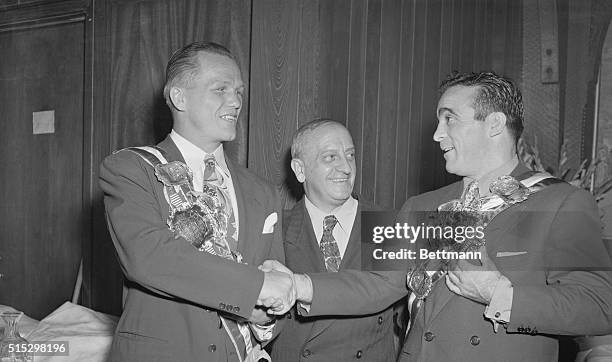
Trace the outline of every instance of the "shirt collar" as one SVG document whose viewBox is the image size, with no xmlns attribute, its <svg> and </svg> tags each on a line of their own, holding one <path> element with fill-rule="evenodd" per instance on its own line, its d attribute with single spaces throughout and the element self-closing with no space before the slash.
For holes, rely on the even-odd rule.
<svg viewBox="0 0 612 362">
<path fill-rule="evenodd" d="M 201 165 L 209 154 L 182 136 L 173 129 L 170 134 L 170 136 L 176 145 L 188 165 Z M 215 157 L 217 164 L 226 175 L 226 176 L 231 177 L 225 159 L 224 154 L 223 143 L 221 143 L 219 147 L 212 153 Z"/>
<path fill-rule="evenodd" d="M 323 219 L 329 215 L 333 215 L 337 218 L 339 226 L 347 233 L 351 232 L 347 228 L 355 217 L 358 205 L 358 201 L 351 196 L 340 206 L 330 212 L 325 212 L 321 210 L 311 202 L 307 196 L 304 196 L 305 202 L 305 206 L 311 218 L 314 228 L 323 227 Z"/>
</svg>

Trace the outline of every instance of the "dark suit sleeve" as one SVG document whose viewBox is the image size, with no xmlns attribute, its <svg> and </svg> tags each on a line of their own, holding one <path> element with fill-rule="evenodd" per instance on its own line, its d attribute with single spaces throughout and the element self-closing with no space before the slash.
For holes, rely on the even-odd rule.
<svg viewBox="0 0 612 362">
<path fill-rule="evenodd" d="M 301 314 L 310 316 L 325 315 L 361 315 L 375 313 L 385 309 L 400 299 L 408 295 L 409 291 L 406 282 L 406 271 L 371 271 L 346 270 L 336 273 L 321 273 L 307 274 L 311 277 L 313 284 L 313 298 L 309 312 L 299 309 Z M 412 203 L 410 198 L 404 205 L 397 217 L 399 221 L 403 214 L 408 212 L 411 208 Z"/>
<path fill-rule="evenodd" d="M 546 268 L 548 268 L 546 285 L 513 285 L 513 299 L 508 332 L 515 331 L 519 328 L 528 328 L 539 333 L 579 335 L 588 334 L 592 335 L 612 333 L 612 287 L 611 262 L 601 238 L 601 229 L 597 208 L 591 196 L 583 190 L 576 190 L 566 197 L 550 226 L 549 248 L 545 250 Z"/>
<path fill-rule="evenodd" d="M 401 298 L 407 295 L 408 291 L 406 284 L 406 272 L 394 271 L 375 272 L 354 270 L 345 270 L 335 273 L 308 273 L 313 283 L 313 298 L 309 313 L 300 309 L 300 314 L 309 316 L 330 315 L 362 315 L 376 313 L 387 308 Z"/>
<path fill-rule="evenodd" d="M 137 155 L 124 151 L 107 157 L 101 166 L 100 175 L 100 184 L 103 191 L 108 227 L 117 251 L 121 265 L 127 278 L 154 292 L 168 297 L 186 300 L 212 309 L 216 309 L 245 318 L 249 317 L 263 283 L 263 273 L 257 270 L 255 266 L 235 263 L 204 252 L 197 252 L 189 242 L 182 238 L 176 238 L 169 229 L 160 208 L 168 206 L 155 198 L 153 181 L 145 169 L 149 167 Z M 273 252 L 277 254 L 276 245 Z"/>
</svg>

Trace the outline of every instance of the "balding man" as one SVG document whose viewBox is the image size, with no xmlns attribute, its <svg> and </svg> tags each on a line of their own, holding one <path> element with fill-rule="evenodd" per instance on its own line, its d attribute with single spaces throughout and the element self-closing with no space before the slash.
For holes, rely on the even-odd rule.
<svg viewBox="0 0 612 362">
<path fill-rule="evenodd" d="M 352 196 L 356 171 L 356 151 L 349 131 L 341 123 L 325 119 L 313 121 L 300 127 L 294 135 L 291 151 L 292 157 L 291 166 L 297 180 L 303 184 L 305 195 L 292 209 L 284 214 L 284 243 L 286 258 L 286 266 L 296 273 L 318 273 L 321 278 L 351 270 L 361 270 L 361 236 L 360 210 L 370 210 L 373 206 Z M 398 317 L 390 303 L 385 303 L 385 296 L 372 292 L 372 298 L 381 301 L 375 312 L 361 316 L 349 316 L 340 318 L 336 316 L 302 317 L 293 309 L 280 335 L 273 343 L 272 360 L 281 362 L 306 361 L 351 361 L 357 359 L 368 361 L 394 361 L 397 355 L 393 332 L 401 331 L 401 323 L 396 323 Z M 397 299 L 406 294 L 403 274 L 398 272 L 401 289 L 387 288 L 384 293 Z M 329 293 L 333 296 L 335 292 L 331 290 L 323 293 Z"/>
</svg>

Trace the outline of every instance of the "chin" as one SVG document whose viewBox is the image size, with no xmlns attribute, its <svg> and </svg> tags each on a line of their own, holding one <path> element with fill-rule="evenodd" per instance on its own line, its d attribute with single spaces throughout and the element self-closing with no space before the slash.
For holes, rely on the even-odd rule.
<svg viewBox="0 0 612 362">
<path fill-rule="evenodd" d="M 236 139 L 236 134 L 235 130 L 232 132 L 225 132 L 222 137 L 224 142 L 232 141 Z"/>
<path fill-rule="evenodd" d="M 346 192 L 348 191 L 343 190 L 342 192 L 335 193 L 333 196 L 334 199 L 339 201 L 342 203 L 343 203 L 347 200 L 348 200 L 351 195 L 351 191 Z"/>
</svg>

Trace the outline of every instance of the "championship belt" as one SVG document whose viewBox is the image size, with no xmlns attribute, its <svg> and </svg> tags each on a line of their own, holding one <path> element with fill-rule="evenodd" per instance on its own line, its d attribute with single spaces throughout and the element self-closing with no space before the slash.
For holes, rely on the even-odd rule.
<svg viewBox="0 0 612 362">
<path fill-rule="evenodd" d="M 447 212 L 466 213 L 468 219 L 477 220 L 486 226 L 493 218 L 506 209 L 524 201 L 534 194 L 553 184 L 565 182 L 547 173 L 535 172 L 529 172 L 520 176 L 520 181 L 511 176 L 502 176 L 490 184 L 491 196 L 482 198 L 480 210 L 476 211 L 470 210 L 464 211 L 462 200 L 454 200 L 441 204 L 438 208 L 438 212 Z M 446 273 L 447 261 L 439 264 L 435 270 L 428 270 L 428 261 L 418 264 L 407 273 L 407 284 L 412 292 L 408 302 L 411 315 L 415 315 L 423 301 L 431 292 L 435 283 L 441 279 Z M 475 251 L 485 244 L 485 239 L 477 239 L 454 244 L 453 247 L 454 251 Z"/>
<path fill-rule="evenodd" d="M 240 253 L 231 250 L 226 240 L 228 224 L 228 216 L 225 210 L 225 204 L 230 201 L 225 199 L 221 191 L 215 186 L 205 184 L 202 192 L 195 191 L 193 187 L 193 174 L 191 170 L 185 163 L 178 161 L 168 162 L 164 150 L 155 146 L 131 147 L 124 149 L 138 155 L 152 167 L 158 180 L 164 185 L 164 195 L 169 207 L 169 215 L 167 221 L 169 229 L 192 244 L 198 250 L 240 263 L 244 262 Z M 250 331 L 248 326 L 225 317 L 218 313 L 220 320 L 236 351 L 240 361 L 248 361 L 254 350 L 250 338 Z"/>
</svg>

